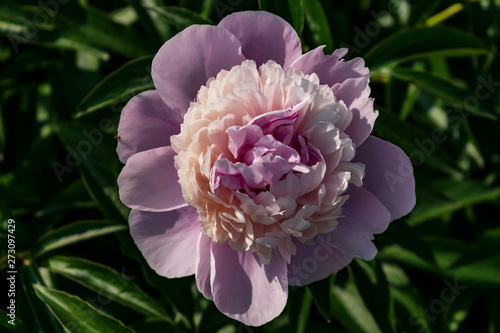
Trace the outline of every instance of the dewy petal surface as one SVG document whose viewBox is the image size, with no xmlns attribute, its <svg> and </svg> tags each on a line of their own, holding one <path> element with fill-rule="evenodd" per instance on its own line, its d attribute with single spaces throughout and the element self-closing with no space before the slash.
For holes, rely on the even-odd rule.
<svg viewBox="0 0 500 333">
<path fill-rule="evenodd" d="M 415 181 L 411 162 L 406 154 L 398 147 L 388 142 L 372 136 L 370 136 L 357 151 L 355 160 L 367 165 L 366 172 L 366 176 L 363 187 L 375 195 L 380 202 L 387 208 L 391 215 L 391 220 L 397 219 L 409 213 L 413 208 L 416 202 L 415 189 Z"/>
<path fill-rule="evenodd" d="M 171 147 L 161 147 L 134 154 L 129 158 L 118 179 L 119 191 L 121 201 L 130 208 L 148 211 L 168 211 L 187 206 L 182 196 L 182 191 L 178 182 L 177 171 L 174 165 L 174 159 L 175 153 Z"/>
<path fill-rule="evenodd" d="M 302 53 L 302 49 L 299 37 L 291 25 L 283 19 L 277 16 L 267 12 L 248 11 L 231 14 L 225 17 L 218 25 L 230 31 L 238 38 L 242 45 L 242 52 L 246 58 L 254 60 L 258 66 L 270 60 L 274 60 L 284 68 L 288 67 L 296 58 L 300 57 Z"/>
<path fill-rule="evenodd" d="M 247 325 L 259 326 L 278 316 L 283 310 L 286 304 L 288 292 L 287 269 L 285 260 L 279 255 L 274 255 L 268 265 L 261 264 L 257 255 L 247 252 L 241 253 L 232 249 L 226 244 L 221 245 L 212 243 L 211 270 L 211 279 L 213 299 L 218 309 L 229 317 L 236 319 Z"/>
<path fill-rule="evenodd" d="M 200 86 L 204 85 L 209 78 L 215 76 L 223 69 L 229 69 L 233 66 L 238 65 L 245 59 L 241 52 L 241 45 L 237 38 L 226 29 L 219 27 L 200 25 L 194 25 L 187 28 L 166 42 L 160 49 L 153 60 L 152 69 L 152 75 L 155 86 L 165 103 L 172 109 L 180 113 L 184 113 L 195 98 Z"/>
<path fill-rule="evenodd" d="M 118 141 L 117 152 L 121 162 L 125 164 L 128 158 L 134 154 L 143 151 L 164 146 L 170 146 L 170 136 L 177 134 L 180 130 L 180 125 L 182 121 L 182 117 L 177 113 L 172 111 L 163 101 L 156 90 L 152 90 L 141 93 L 130 100 L 121 112 L 118 134 L 120 137 Z"/>
<path fill-rule="evenodd" d="M 147 212 L 136 210 L 132 210 L 129 219 L 131 234 L 138 247 L 150 265 L 158 274 L 171 278 L 187 276 L 195 273 L 195 266 L 196 246 L 200 233 L 196 210 L 191 207 L 185 207 L 175 211 L 163 212 Z"/>
</svg>

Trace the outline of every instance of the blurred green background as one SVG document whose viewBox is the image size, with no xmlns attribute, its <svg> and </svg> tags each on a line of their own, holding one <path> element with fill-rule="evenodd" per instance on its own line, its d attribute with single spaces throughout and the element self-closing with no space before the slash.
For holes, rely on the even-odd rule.
<svg viewBox="0 0 500 333">
<path fill-rule="evenodd" d="M 340 332 L 500 332 L 500 230 L 499 225 L 500 187 L 500 64 L 496 53 L 499 43 L 500 1 L 396 0 L 363 1 L 277 0 L 272 1 L 214 0 L 195 1 L 127 0 L 91 1 L 83 0 L 0 1 L 0 267 L 3 272 L 16 269 L 16 326 L 7 323 L 7 302 L 0 310 L 2 332 Z M 373 134 L 400 146 L 413 161 L 417 187 L 417 204 L 413 212 L 394 223 L 375 240 L 380 252 L 372 262 L 357 260 L 336 275 L 306 287 L 291 289 L 286 309 L 278 318 L 260 328 L 249 328 L 224 316 L 197 291 L 194 278 L 168 279 L 156 275 L 145 262 L 129 235 L 127 221 L 129 210 L 119 202 L 116 179 L 122 167 L 116 155 L 116 129 L 122 107 L 137 93 L 154 87 L 150 75 L 152 57 L 164 42 L 190 24 L 216 24 L 225 16 L 236 11 L 261 9 L 276 13 L 291 23 L 302 38 L 304 52 L 324 44 L 327 54 L 340 47 L 349 47 L 349 59 L 362 55 L 371 71 L 372 96 L 380 113 Z M 15 263 L 7 254 L 15 236 Z"/>
</svg>

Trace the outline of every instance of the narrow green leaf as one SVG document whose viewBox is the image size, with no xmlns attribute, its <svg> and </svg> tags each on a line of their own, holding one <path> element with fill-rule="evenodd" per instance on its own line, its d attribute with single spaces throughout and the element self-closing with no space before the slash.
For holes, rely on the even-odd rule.
<svg viewBox="0 0 500 333">
<path fill-rule="evenodd" d="M 443 180 L 438 180 L 433 183 L 435 188 L 441 190 L 439 191 L 450 200 L 461 204 L 461 206 L 472 205 L 485 202 L 496 202 L 500 197 L 500 187 L 488 187 L 479 181 L 469 180 L 458 181 L 453 179 L 441 179 Z"/>
<path fill-rule="evenodd" d="M 302 40 L 302 35 L 304 24 L 304 19 L 303 0 L 288 0 L 289 7 L 292 19 L 292 25 L 297 33 L 300 39 Z"/>
<path fill-rule="evenodd" d="M 437 55 L 449 57 L 459 57 L 489 53 L 484 43 L 479 39 L 463 31 L 443 26 L 436 26 L 434 27 L 422 27 L 403 30 L 388 37 L 377 44 L 368 52 L 364 56 L 367 65 L 372 71 L 378 67 L 387 66 L 393 66 L 399 63 L 414 59 L 428 57 Z"/>
<path fill-rule="evenodd" d="M 431 264 L 437 265 L 436 258 L 435 260 L 434 254 L 431 249 L 420 235 L 419 233 L 402 221 L 390 224 L 389 228 L 383 234 L 394 242 L 402 247 L 413 252 Z"/>
<path fill-rule="evenodd" d="M 331 315 L 345 327 L 351 331 L 358 332 L 375 333 L 382 332 L 378 326 L 373 316 L 365 305 L 353 279 L 351 271 L 345 279 L 340 279 L 339 273 L 337 274 L 336 281 L 332 294 L 332 302 Z"/>
<path fill-rule="evenodd" d="M 119 111 L 124 104 L 131 98 L 141 92 L 147 90 L 155 88 L 151 76 L 151 70 L 152 56 L 146 56 L 132 60 L 125 64 L 107 76 L 98 84 L 94 88 L 82 101 L 76 111 L 75 118 L 79 118 L 83 116 L 105 107 L 115 107 L 115 111 Z"/>
<path fill-rule="evenodd" d="M 76 331 L 84 333 L 94 333 L 98 332 L 103 333 L 125 332 L 129 333 L 133 332 L 130 328 L 126 327 L 123 323 L 97 310 L 88 303 L 75 296 L 62 291 L 44 287 L 39 285 L 34 285 L 35 291 L 38 297 L 45 302 L 52 312 L 67 331 L 72 332 Z"/>
<path fill-rule="evenodd" d="M 81 171 L 82 179 L 90 194 L 101 210 L 106 218 L 115 220 L 119 222 L 126 223 L 130 212 L 130 209 L 121 202 L 119 196 L 118 186 L 116 181 L 117 175 L 108 168 L 88 157 L 82 164 Z"/>
<path fill-rule="evenodd" d="M 423 147 L 423 143 L 431 141 L 432 128 L 426 132 L 422 127 L 418 127 L 414 124 L 401 120 L 398 116 L 382 107 L 376 106 L 380 113 L 377 119 L 377 123 L 374 129 L 375 134 L 384 139 L 398 144 L 409 156 L 412 161 L 415 165 L 420 165 L 424 163 L 429 166 L 447 174 L 460 177 L 461 173 L 455 166 L 455 160 L 451 157 L 446 149 L 441 145 L 432 142 L 428 144 L 432 147 Z"/>
<path fill-rule="evenodd" d="M 117 23 L 112 20 L 107 13 L 95 7 L 89 5 L 81 6 L 81 16 L 78 22 L 73 20 L 62 12 L 55 16 L 59 32 L 64 36 L 70 36 L 74 39 L 84 42 L 86 44 L 108 49 L 129 58 L 135 58 L 143 56 L 154 51 L 154 47 L 148 44 L 148 40 L 144 38 L 131 28 L 125 26 Z"/>
<path fill-rule="evenodd" d="M 119 224 L 113 221 L 101 220 L 94 220 L 90 221 L 81 221 L 70 224 L 49 232 L 40 238 L 38 242 L 34 246 L 32 252 L 32 257 L 35 258 L 40 256 L 50 251 L 97 237 L 115 233 L 119 231 L 128 230 L 127 226 Z"/>
<path fill-rule="evenodd" d="M 390 75 L 401 80 L 411 82 L 413 83 L 422 89 L 434 95 L 449 104 L 465 109 L 472 114 L 489 119 L 494 120 L 497 118 L 490 113 L 489 109 L 483 105 L 484 104 L 475 97 L 474 93 L 464 88 L 457 85 L 451 81 L 440 77 L 433 73 L 406 68 L 395 68 L 390 70 Z M 477 107 L 468 107 L 467 101 L 472 98 L 477 103 Z"/>
<path fill-rule="evenodd" d="M 90 195 L 103 213 L 105 218 L 111 220 L 124 223 L 128 220 L 130 209 L 120 201 L 118 187 L 116 180 L 121 169 L 122 165 L 116 154 L 109 152 L 114 152 L 116 143 L 111 134 L 106 132 L 102 124 L 99 128 L 87 126 L 80 123 L 68 123 L 58 122 L 53 125 L 74 164 L 78 165 L 82 180 Z M 86 151 L 82 151 L 79 147 L 83 141 L 91 148 Z M 113 127 L 113 122 L 108 118 L 102 118 L 108 122 L 107 128 Z"/>
<path fill-rule="evenodd" d="M 215 24 L 211 20 L 200 15 L 192 11 L 185 8 L 173 6 L 152 7 L 148 6 L 146 8 L 154 11 L 170 23 L 172 24 L 180 30 L 182 30 L 192 25 L 197 24 L 206 24 L 211 25 Z"/>
<path fill-rule="evenodd" d="M 360 259 L 356 259 L 352 262 L 351 266 L 358 290 L 364 302 L 374 317 L 378 325 L 383 332 L 395 332 L 395 322 L 393 301 L 389 289 L 387 279 L 380 263 L 377 259 L 367 262 Z"/>
<path fill-rule="evenodd" d="M 461 325 L 467 317 L 470 311 L 472 305 L 475 300 L 478 296 L 478 291 L 475 291 L 462 294 L 457 297 L 455 295 L 451 296 L 448 308 L 444 315 L 443 322 L 443 332 L 450 333 L 458 331 Z"/>
<path fill-rule="evenodd" d="M 330 54 L 333 50 L 333 42 L 329 24 L 326 14 L 319 0 L 308 0 L 303 2 L 303 7 L 306 21 L 310 30 L 312 33 L 314 41 L 316 45 L 326 45 L 324 50 L 326 54 Z"/>
<path fill-rule="evenodd" d="M 330 306 L 331 300 L 330 294 L 334 284 L 335 275 L 331 275 L 330 277 L 307 285 L 307 287 L 312 295 L 312 296 L 317 307 L 322 316 L 329 322 L 331 317 L 330 314 Z"/>
<path fill-rule="evenodd" d="M 425 299 L 421 296 L 421 291 L 417 289 L 405 272 L 398 265 L 384 263 L 382 267 L 390 286 L 390 294 L 394 297 L 395 307 L 395 311 L 397 315 L 397 324 L 400 332 L 404 330 L 409 332 L 417 329 L 424 333 L 432 333 L 431 326 L 435 324 L 427 322 L 420 314 L 423 308 L 427 305 Z"/>
<path fill-rule="evenodd" d="M 77 282 L 88 288 L 97 292 L 110 299 L 149 316 L 157 317 L 170 322 L 170 319 L 162 308 L 147 294 L 127 276 L 118 272 L 110 267 L 83 259 L 71 257 L 57 256 L 48 260 L 48 267 L 52 272 L 60 274 Z"/>
<path fill-rule="evenodd" d="M 306 332 L 306 328 L 310 312 L 310 308 L 312 301 L 312 297 L 308 289 L 303 287 L 293 290 L 289 295 L 288 305 L 289 311 L 290 323 L 292 327 L 294 332 L 301 333 Z"/>
<path fill-rule="evenodd" d="M 451 266 L 453 268 L 457 268 L 463 265 L 465 265 L 478 262 L 498 255 L 498 245 L 500 242 L 500 228 L 496 228 L 488 232 L 475 243 L 475 245 L 470 248 L 454 262 Z"/>
<path fill-rule="evenodd" d="M 34 320 L 39 327 L 44 332 L 61 332 L 62 328 L 55 317 L 51 313 L 49 308 L 36 296 L 34 288 L 35 285 L 43 285 L 43 282 L 36 264 L 28 262 L 25 262 L 20 269 L 21 282 L 33 314 Z"/>
<path fill-rule="evenodd" d="M 7 333 L 11 332 L 16 333 L 26 333 L 28 332 L 22 320 L 18 317 L 14 315 L 14 317 L 12 320 L 11 314 L 7 312 L 3 309 L 0 310 L 0 315 L 3 319 L 0 322 L 0 330 L 3 332 Z"/>
<path fill-rule="evenodd" d="M 49 214 L 53 214 L 61 211 L 68 210 L 80 209 L 84 208 L 95 207 L 95 203 L 91 199 L 88 194 L 82 182 L 78 180 L 60 192 L 38 211 L 34 214 L 38 217 L 44 216 Z"/>
</svg>

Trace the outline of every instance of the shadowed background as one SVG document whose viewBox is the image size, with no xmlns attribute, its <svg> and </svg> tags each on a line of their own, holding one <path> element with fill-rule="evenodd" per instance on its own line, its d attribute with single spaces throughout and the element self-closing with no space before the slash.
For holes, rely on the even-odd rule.
<svg viewBox="0 0 500 333">
<path fill-rule="evenodd" d="M 500 68 L 497 56 L 499 41 L 500 1 L 437 1 L 425 0 L 335 1 L 305 0 L 271 1 L 215 0 L 193 1 L 129 0 L 95 1 L 57 0 L 25 1 L 1 0 L 0 7 L 0 265 L 3 272 L 15 271 L 14 295 L 16 326 L 9 324 L 7 303 L 2 303 L 0 326 L 2 331 L 29 332 L 319 332 L 500 332 L 500 229 L 497 221 L 500 202 L 500 131 Z M 336 275 L 306 287 L 291 288 L 286 309 L 278 318 L 260 328 L 251 328 L 225 317 L 197 291 L 194 278 L 164 279 L 150 269 L 130 237 L 127 222 L 129 211 L 119 200 L 116 179 L 122 167 L 116 152 L 116 130 L 121 110 L 130 98 L 145 90 L 154 89 L 151 77 L 151 59 L 164 42 L 191 24 L 216 24 L 225 16 L 237 11 L 262 9 L 275 13 L 289 21 L 301 37 L 304 53 L 322 44 L 327 54 L 340 47 L 349 48 L 347 59 L 362 56 L 370 69 L 372 96 L 380 113 L 372 133 L 401 147 L 412 160 L 417 186 L 417 204 L 412 213 L 392 223 L 386 232 L 375 239 L 380 254 L 371 262 L 357 260 Z M 398 174 L 386 174 L 387 182 L 395 184 L 406 174 L 403 167 Z M 9 281 L 1 292 L 6 294 L 13 287 Z M 15 245 L 15 260 L 7 254 Z"/>
</svg>

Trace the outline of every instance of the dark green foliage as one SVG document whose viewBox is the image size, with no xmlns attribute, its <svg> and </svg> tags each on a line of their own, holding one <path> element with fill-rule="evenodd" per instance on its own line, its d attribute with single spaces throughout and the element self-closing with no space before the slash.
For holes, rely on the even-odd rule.
<svg viewBox="0 0 500 333">
<path fill-rule="evenodd" d="M 7 307 L 0 308 L 2 332 L 183 332 L 500 332 L 500 231 L 498 215 L 500 204 L 500 63 L 498 59 L 500 5 L 498 1 L 401 0 L 355 1 L 299 0 L 280 1 L 195 0 L 27 1 L 1 0 L 0 13 L 0 269 L 7 270 L 8 219 L 15 219 L 17 285 L 16 294 L 16 327 L 5 322 Z M 380 252 L 371 263 L 356 259 L 348 268 L 325 280 L 300 288 L 291 288 L 287 307 L 281 316 L 260 328 L 249 328 L 224 316 L 196 290 L 193 277 L 168 280 L 157 275 L 147 264 L 128 233 L 127 218 L 130 210 L 119 201 L 116 180 L 122 166 L 115 153 L 115 135 L 121 109 L 131 97 L 142 91 L 154 88 L 150 74 L 152 57 L 165 40 L 191 24 L 216 24 L 225 16 L 236 11 L 261 9 L 276 13 L 292 24 L 301 38 L 305 52 L 325 43 L 328 53 L 339 47 L 349 47 L 348 59 L 362 55 L 371 71 L 372 94 L 380 114 L 372 133 L 401 147 L 412 159 L 417 185 L 417 204 L 413 212 L 394 223 L 374 240 Z M 89 140 L 92 150 L 85 157 L 77 153 L 82 140 Z M 85 133 L 95 133 L 91 141 Z"/>
</svg>

